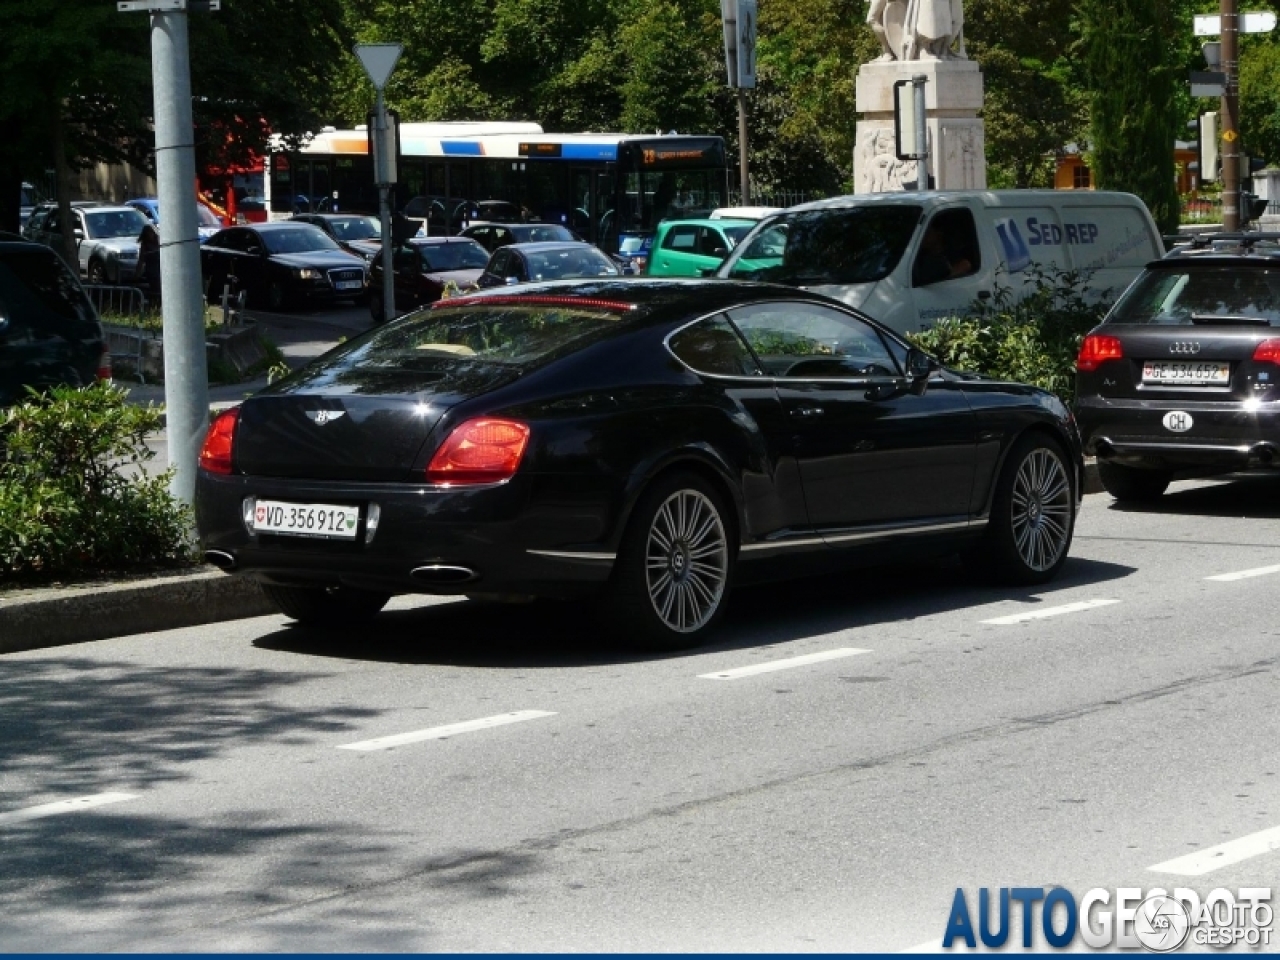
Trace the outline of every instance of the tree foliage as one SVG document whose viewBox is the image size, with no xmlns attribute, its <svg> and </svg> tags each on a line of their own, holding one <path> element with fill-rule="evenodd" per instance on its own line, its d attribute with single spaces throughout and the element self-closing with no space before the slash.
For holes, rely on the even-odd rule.
<svg viewBox="0 0 1280 960">
<path fill-rule="evenodd" d="M 1178 56 L 1180 27 L 1167 0 L 1081 0 L 1079 7 L 1081 44 L 1088 88 L 1091 125 L 1091 165 L 1098 188 L 1130 191 L 1144 200 L 1163 233 L 1176 233 L 1180 215 L 1171 145 L 1181 131 L 1175 87 L 1185 83 L 1178 70 L 1184 65 Z"/>
</svg>

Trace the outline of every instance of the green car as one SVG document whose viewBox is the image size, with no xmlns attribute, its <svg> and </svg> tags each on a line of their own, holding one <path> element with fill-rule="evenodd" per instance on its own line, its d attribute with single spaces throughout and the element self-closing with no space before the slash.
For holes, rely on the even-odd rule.
<svg viewBox="0 0 1280 960">
<path fill-rule="evenodd" d="M 646 272 L 653 276 L 704 276 L 718 268 L 727 255 L 755 224 L 748 220 L 718 219 L 667 220 L 659 224 L 650 251 Z"/>
</svg>

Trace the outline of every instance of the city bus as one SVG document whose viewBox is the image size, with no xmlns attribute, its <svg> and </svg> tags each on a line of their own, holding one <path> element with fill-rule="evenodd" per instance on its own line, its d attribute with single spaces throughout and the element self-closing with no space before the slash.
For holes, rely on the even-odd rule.
<svg viewBox="0 0 1280 960">
<path fill-rule="evenodd" d="M 546 133 L 535 123 L 440 122 L 400 124 L 400 153 L 393 211 L 421 220 L 425 233 L 455 233 L 472 220 L 497 216 L 563 224 L 607 252 L 616 253 L 651 235 L 662 219 L 705 216 L 727 202 L 728 172 L 724 140 L 715 136 Z M 264 163 L 263 201 L 271 219 L 286 218 L 296 212 L 316 209 L 376 213 L 378 204 L 366 129 L 338 130 L 326 128 L 298 151 L 274 149 Z"/>
</svg>

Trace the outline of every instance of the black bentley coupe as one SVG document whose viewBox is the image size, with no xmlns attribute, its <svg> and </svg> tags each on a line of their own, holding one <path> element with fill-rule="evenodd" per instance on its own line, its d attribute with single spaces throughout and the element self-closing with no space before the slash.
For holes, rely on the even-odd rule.
<svg viewBox="0 0 1280 960">
<path fill-rule="evenodd" d="M 287 616 L 321 625 L 375 615 L 393 594 L 416 592 L 497 597 L 596 597 L 619 630 L 654 648 L 676 648 L 700 642 L 722 614 L 731 585 L 850 562 L 872 563 L 964 551 L 1007 581 L 1028 585 L 1052 579 L 1066 560 L 1080 496 L 1083 454 L 1072 416 L 1056 398 L 1036 388 L 947 371 L 879 325 L 834 301 L 791 288 L 714 280 L 603 279 L 536 284 L 447 299 L 352 340 L 214 420 L 201 455 L 195 510 L 206 558 L 227 571 L 255 578 Z"/>
</svg>

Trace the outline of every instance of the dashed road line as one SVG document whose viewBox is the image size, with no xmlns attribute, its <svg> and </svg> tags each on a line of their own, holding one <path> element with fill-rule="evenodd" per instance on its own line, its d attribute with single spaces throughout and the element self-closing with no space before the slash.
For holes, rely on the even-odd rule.
<svg viewBox="0 0 1280 960">
<path fill-rule="evenodd" d="M 338 749 L 366 752 L 382 750 L 423 741 L 444 739 L 457 735 L 557 715 L 556 713 L 538 710 L 524 710 L 394 735 L 339 746 Z"/>
<path fill-rule="evenodd" d="M 1280 827 L 1273 827 L 1187 855 L 1168 860 L 1148 868 L 1149 871 L 1187 876 L 1198 876 L 1280 849 Z"/>
<path fill-rule="evenodd" d="M 1280 573 L 1280 565 L 1273 565 L 1206 577 L 1207 581 L 1227 582 Z"/>
<path fill-rule="evenodd" d="M 43 804 L 0 814 L 0 825 L 21 822 L 85 810 L 119 802 L 136 799 L 138 795 L 116 792 L 106 792 L 98 794 Z"/>
<path fill-rule="evenodd" d="M 871 652 L 867 649 L 857 648 L 838 648 L 831 650 L 717 672 L 698 675 L 699 679 L 735 679 L 794 668 Z"/>
<path fill-rule="evenodd" d="M 1008 625 L 1080 612 L 1122 602 L 1118 599 L 1104 598 L 1091 599 L 1057 606 L 1036 609 L 1020 613 L 983 620 L 983 624 Z"/>
</svg>

